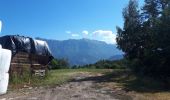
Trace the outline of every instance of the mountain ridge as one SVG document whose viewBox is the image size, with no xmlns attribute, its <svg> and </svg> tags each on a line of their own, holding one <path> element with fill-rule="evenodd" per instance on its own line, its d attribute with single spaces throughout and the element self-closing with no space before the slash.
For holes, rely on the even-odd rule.
<svg viewBox="0 0 170 100">
<path fill-rule="evenodd" d="M 97 62 L 99 60 L 104 59 L 108 59 L 113 56 L 116 55 L 120 55 L 123 53 L 115 47 L 117 46 L 113 44 L 108 44 L 102 41 L 87 39 L 86 38 L 80 39 L 75 39 L 61 40 L 57 40 L 47 39 L 37 38 L 37 39 L 46 41 L 47 42 L 52 53 L 55 58 L 59 58 L 59 59 L 63 58 L 67 59 L 70 64 L 73 65 L 80 65 L 91 64 Z"/>
</svg>

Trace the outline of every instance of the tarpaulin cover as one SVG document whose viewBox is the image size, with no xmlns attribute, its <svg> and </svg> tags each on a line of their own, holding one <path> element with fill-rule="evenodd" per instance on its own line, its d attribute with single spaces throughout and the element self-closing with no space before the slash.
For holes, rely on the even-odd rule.
<svg viewBox="0 0 170 100">
<path fill-rule="evenodd" d="M 10 65 L 11 59 L 11 50 L 9 50 L 1 48 L 1 44 L 0 47 L 0 95 L 3 94 L 5 94 L 7 91 L 8 84 L 9 78 L 9 74 L 8 73 Z"/>
<path fill-rule="evenodd" d="M 11 57 L 11 50 L 4 49 L 0 48 L 0 73 L 8 73 L 10 67 Z"/>
<path fill-rule="evenodd" d="M 12 56 L 13 56 L 18 52 L 25 52 L 31 54 L 33 54 L 39 56 L 45 56 L 49 58 L 48 61 L 52 60 L 53 58 L 53 57 L 49 48 L 46 42 L 41 40 L 35 40 L 29 37 L 20 36 L 16 35 L 8 35 L 6 36 L 0 37 L 0 43 L 2 46 L 2 48 L 11 50 L 12 52 Z"/>
<path fill-rule="evenodd" d="M 0 73 L 0 95 L 5 94 L 7 91 L 9 79 L 9 74 L 7 73 Z"/>
</svg>

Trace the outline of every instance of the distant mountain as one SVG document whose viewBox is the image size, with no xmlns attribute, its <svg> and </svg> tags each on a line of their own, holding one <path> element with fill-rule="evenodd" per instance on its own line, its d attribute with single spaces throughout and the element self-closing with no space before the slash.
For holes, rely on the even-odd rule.
<svg viewBox="0 0 170 100">
<path fill-rule="evenodd" d="M 56 40 L 40 39 L 45 41 L 48 43 L 49 47 L 50 48 L 52 53 L 55 58 L 64 58 L 68 59 L 69 63 L 72 65 L 82 65 L 94 63 L 98 61 L 99 60 L 103 59 L 107 59 L 114 55 L 121 55 L 122 53 L 121 51 L 116 48 L 116 45 L 108 44 L 107 43 L 95 40 L 85 39 L 80 39 L 78 40 L 74 39 L 64 40 L 62 41 Z M 41 38 L 37 38 L 39 39 Z"/>
<path fill-rule="evenodd" d="M 111 61 L 123 59 L 123 54 L 118 54 L 120 55 L 115 55 L 109 58 L 109 60 L 113 60 Z"/>
</svg>

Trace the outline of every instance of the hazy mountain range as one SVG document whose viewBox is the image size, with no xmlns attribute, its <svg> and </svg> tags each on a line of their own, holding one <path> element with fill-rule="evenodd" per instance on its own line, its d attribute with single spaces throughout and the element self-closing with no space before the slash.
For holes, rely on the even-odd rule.
<svg viewBox="0 0 170 100">
<path fill-rule="evenodd" d="M 105 59 L 110 59 L 112 57 L 113 60 L 120 59 L 122 52 L 116 48 L 116 45 L 110 44 L 108 44 L 104 42 L 95 40 L 85 39 L 72 39 L 60 41 L 59 40 L 41 39 L 47 42 L 52 53 L 55 58 L 64 58 L 68 60 L 71 65 L 81 65 L 94 63 L 98 61 L 98 60 Z M 118 58 L 116 58 L 117 55 Z M 113 58 L 114 57 L 115 55 L 115 58 Z M 40 39 L 39 37 L 38 39 Z"/>
<path fill-rule="evenodd" d="M 119 60 L 123 58 L 123 54 L 119 54 L 117 55 L 111 56 L 109 60 L 114 61 L 115 60 Z"/>
</svg>

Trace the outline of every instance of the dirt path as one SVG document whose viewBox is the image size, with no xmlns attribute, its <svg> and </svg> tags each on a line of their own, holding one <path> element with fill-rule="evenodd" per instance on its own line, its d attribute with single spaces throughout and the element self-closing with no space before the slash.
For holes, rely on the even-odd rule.
<svg viewBox="0 0 170 100">
<path fill-rule="evenodd" d="M 102 85 L 104 84 L 100 83 L 98 83 L 97 84 L 96 79 L 90 78 L 95 76 L 94 75 L 87 73 L 79 73 L 79 74 L 75 76 L 73 80 L 65 84 L 59 86 L 51 87 L 42 87 L 36 88 L 28 87 L 26 90 L 26 88 L 16 91 L 9 91 L 6 95 L 0 96 L 0 100 L 131 100 L 131 97 L 127 96 L 125 92 L 126 91 L 124 91 L 117 89 L 111 89 L 108 87 Z M 96 74 L 95 77 L 98 76 L 103 76 L 100 74 Z"/>
</svg>

